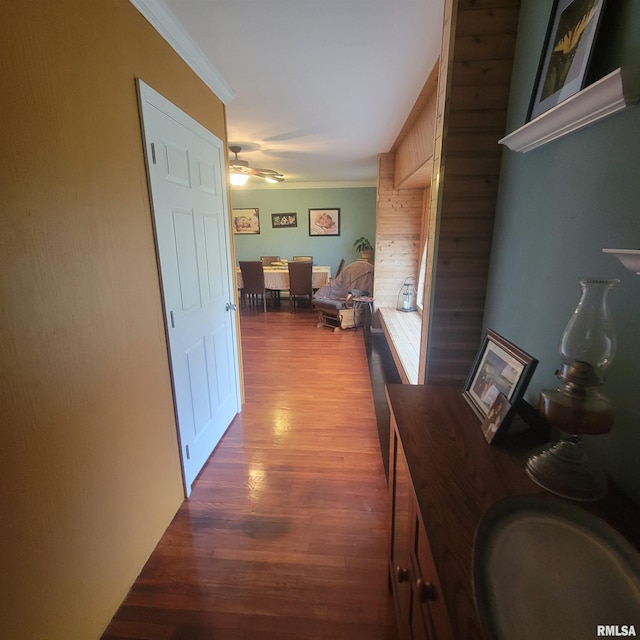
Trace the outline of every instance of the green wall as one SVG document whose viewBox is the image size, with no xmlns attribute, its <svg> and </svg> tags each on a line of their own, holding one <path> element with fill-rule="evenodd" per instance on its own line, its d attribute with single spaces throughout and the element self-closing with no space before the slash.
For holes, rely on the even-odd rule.
<svg viewBox="0 0 640 640">
<path fill-rule="evenodd" d="M 315 264 L 332 266 L 332 275 L 342 258 L 348 263 L 358 258 L 352 243 L 360 236 L 367 236 L 373 244 L 375 240 L 376 189 L 372 187 L 317 189 L 292 189 L 275 187 L 270 188 L 246 190 L 239 188 L 231 189 L 231 199 L 233 208 L 260 208 L 260 235 L 234 235 L 237 260 L 256 260 L 262 255 L 279 255 L 283 258 L 291 259 L 293 255 L 313 255 Z M 340 236 L 309 237 L 308 208 L 340 208 Z M 298 226 L 294 228 L 272 228 L 271 214 L 297 212 Z"/>
<path fill-rule="evenodd" d="M 602 253 L 602 248 L 640 248 L 640 106 L 636 106 L 525 154 L 504 150 L 484 326 L 491 327 L 540 360 L 538 367 L 525 398 L 536 406 L 540 389 L 556 385 L 555 371 L 560 363 L 557 347 L 562 331 L 580 298 L 579 279 L 586 277 L 618 278 L 622 281 L 609 297 L 618 337 L 618 350 L 602 390 L 614 400 L 618 408 L 615 426 L 609 435 L 585 438 L 589 450 L 627 494 L 640 504 L 640 308 L 640 277 L 624 269 L 614 257 Z M 507 127 L 508 133 L 524 123 L 553 0 L 522 0 Z M 640 1 L 618 0 L 608 4 L 592 65 L 595 79 L 618 67 L 633 64 L 640 60 Z"/>
</svg>

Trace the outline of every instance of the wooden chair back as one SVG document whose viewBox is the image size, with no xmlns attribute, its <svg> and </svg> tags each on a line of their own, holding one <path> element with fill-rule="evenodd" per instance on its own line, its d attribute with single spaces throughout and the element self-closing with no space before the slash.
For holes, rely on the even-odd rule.
<svg viewBox="0 0 640 640">
<path fill-rule="evenodd" d="M 296 299 L 300 296 L 308 297 L 311 309 L 311 302 L 313 294 L 312 273 L 313 265 L 312 261 L 306 260 L 293 261 L 288 263 L 289 279 L 289 296 L 290 310 L 295 310 L 295 305 Z"/>
<path fill-rule="evenodd" d="M 263 264 L 261 261 L 240 261 L 239 264 L 242 275 L 243 285 L 242 293 L 244 297 L 248 295 L 254 297 L 259 295 L 262 296 L 264 309 L 266 312 L 266 294 Z"/>
<path fill-rule="evenodd" d="M 309 261 L 313 262 L 313 256 L 293 256 L 293 261 L 297 262 L 300 261 Z"/>
</svg>

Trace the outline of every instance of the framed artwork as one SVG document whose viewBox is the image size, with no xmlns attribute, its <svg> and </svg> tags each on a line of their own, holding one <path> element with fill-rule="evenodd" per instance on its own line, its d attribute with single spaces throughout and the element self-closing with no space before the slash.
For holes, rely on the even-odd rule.
<svg viewBox="0 0 640 640">
<path fill-rule="evenodd" d="M 340 208 L 324 209 L 319 209 L 309 208 L 309 236 L 340 236 Z"/>
<path fill-rule="evenodd" d="M 259 208 L 239 208 L 237 209 L 232 209 L 232 216 L 233 230 L 234 234 L 260 234 L 260 229 Z"/>
<path fill-rule="evenodd" d="M 605 0 L 555 0 L 538 69 L 527 120 L 531 120 L 583 89 L 590 59 L 596 37 Z"/>
<path fill-rule="evenodd" d="M 512 418 L 514 411 L 514 407 L 509 401 L 504 393 L 500 392 L 497 396 L 481 426 L 482 431 L 485 438 L 489 444 L 495 444 L 507 430 Z"/>
<path fill-rule="evenodd" d="M 280 228 L 297 227 L 297 213 L 278 213 L 274 214 L 271 214 L 272 228 Z"/>
<path fill-rule="evenodd" d="M 468 377 L 462 394 L 481 421 L 486 419 L 492 406 L 500 393 L 504 394 L 511 405 L 515 406 L 517 402 L 523 395 L 537 365 L 538 361 L 492 330 L 487 330 Z"/>
</svg>

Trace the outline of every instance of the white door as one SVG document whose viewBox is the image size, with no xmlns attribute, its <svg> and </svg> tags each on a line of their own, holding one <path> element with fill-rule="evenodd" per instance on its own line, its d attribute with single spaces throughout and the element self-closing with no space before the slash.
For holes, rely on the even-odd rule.
<svg viewBox="0 0 640 640">
<path fill-rule="evenodd" d="M 138 81 L 139 92 L 161 280 L 185 489 L 189 497 L 192 483 L 240 408 L 240 389 L 235 317 L 233 312 L 231 260 L 224 174 L 224 145 L 219 139 L 144 83 Z"/>
</svg>

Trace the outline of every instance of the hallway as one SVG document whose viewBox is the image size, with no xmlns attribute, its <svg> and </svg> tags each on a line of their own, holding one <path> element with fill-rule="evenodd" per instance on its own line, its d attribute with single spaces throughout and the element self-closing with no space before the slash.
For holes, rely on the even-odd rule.
<svg viewBox="0 0 640 640">
<path fill-rule="evenodd" d="M 362 332 L 316 329 L 315 316 L 304 308 L 291 315 L 286 304 L 279 310 L 241 312 L 246 403 L 195 483 L 190 500 L 185 501 L 101 640 L 147 639 L 152 640 L 247 640 L 259 637 L 263 640 L 395 640 L 396 634 L 392 600 L 387 587 L 388 523 L 387 490 Z"/>
</svg>

